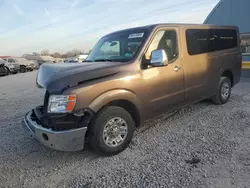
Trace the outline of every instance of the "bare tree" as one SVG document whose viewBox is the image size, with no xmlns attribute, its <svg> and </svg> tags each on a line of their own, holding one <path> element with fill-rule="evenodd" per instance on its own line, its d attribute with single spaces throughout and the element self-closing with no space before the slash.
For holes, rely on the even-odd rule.
<svg viewBox="0 0 250 188">
<path fill-rule="evenodd" d="M 30 55 L 26 53 L 21 56 L 24 57 Z"/>
<path fill-rule="evenodd" d="M 72 52 L 73 56 L 76 56 L 81 54 L 81 50 L 75 49 L 74 49 L 70 52 Z"/>
<path fill-rule="evenodd" d="M 49 55 L 49 50 L 43 50 L 41 53 L 41 55 L 45 56 Z"/>
<path fill-rule="evenodd" d="M 40 54 L 36 52 L 33 52 L 32 55 L 39 56 Z"/>
<path fill-rule="evenodd" d="M 62 56 L 60 53 L 56 52 L 50 55 L 53 57 L 56 58 L 61 58 Z"/>
</svg>

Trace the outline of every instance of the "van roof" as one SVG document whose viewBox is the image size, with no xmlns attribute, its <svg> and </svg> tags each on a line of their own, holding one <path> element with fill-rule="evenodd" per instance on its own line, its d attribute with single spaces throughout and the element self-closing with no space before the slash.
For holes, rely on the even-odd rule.
<svg viewBox="0 0 250 188">
<path fill-rule="evenodd" d="M 234 29 L 238 29 L 238 27 L 236 26 L 217 25 L 211 24 L 196 24 L 178 23 L 159 23 L 157 24 L 148 25 L 137 27 L 129 28 L 113 32 L 108 34 L 108 35 L 117 33 L 132 30 L 138 30 L 143 29 L 151 31 L 156 28 L 165 27 L 175 27 L 198 28 L 223 28 Z"/>
</svg>

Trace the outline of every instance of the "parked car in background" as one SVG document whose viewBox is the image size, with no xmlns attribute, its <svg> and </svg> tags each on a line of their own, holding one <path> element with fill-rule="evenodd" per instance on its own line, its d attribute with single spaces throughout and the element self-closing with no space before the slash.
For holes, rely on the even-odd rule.
<svg viewBox="0 0 250 188">
<path fill-rule="evenodd" d="M 1 59 L 0 60 L 0 76 L 4 76 L 8 75 L 8 71 L 6 67 L 5 66 L 5 61 Z"/>
<path fill-rule="evenodd" d="M 85 59 L 89 56 L 86 54 L 82 54 L 84 55 L 79 55 L 78 58 L 78 62 L 82 62 L 86 60 Z"/>
<path fill-rule="evenodd" d="M 35 70 L 39 69 L 39 65 L 37 61 L 35 60 L 28 60 L 30 61 L 34 64 L 31 64 L 33 69 L 34 70 Z"/>
<path fill-rule="evenodd" d="M 0 59 L 4 62 L 4 66 L 7 68 L 8 74 L 10 73 L 15 74 L 19 72 L 20 70 L 20 66 L 14 59 L 10 58 L 2 58 L 4 59 Z"/>
<path fill-rule="evenodd" d="M 30 69 L 31 65 L 24 60 L 22 60 L 26 58 L 7 57 L 2 59 L 6 61 L 6 62 L 15 64 L 19 65 L 20 69 L 19 67 L 19 72 L 26 72 Z"/>
<path fill-rule="evenodd" d="M 26 59 L 34 62 L 34 61 L 38 63 L 39 66 L 44 63 L 53 63 L 54 60 L 55 62 L 55 58 L 51 57 L 52 56 L 48 56 L 32 55 L 25 55 L 24 58 Z"/>
<path fill-rule="evenodd" d="M 72 58 L 68 58 L 64 59 L 64 63 L 78 63 L 79 62 L 77 57 L 70 57 Z"/>
<path fill-rule="evenodd" d="M 65 60 L 64 63 L 80 63 L 76 60 Z"/>
<path fill-rule="evenodd" d="M 33 71 L 34 69 L 35 63 L 30 60 L 28 60 L 22 57 L 15 57 L 16 62 L 20 65 L 20 72 L 22 72 Z"/>
<path fill-rule="evenodd" d="M 39 69 L 39 65 L 37 61 L 35 60 L 29 60 L 32 61 L 34 63 L 33 68 L 35 70 Z"/>
</svg>

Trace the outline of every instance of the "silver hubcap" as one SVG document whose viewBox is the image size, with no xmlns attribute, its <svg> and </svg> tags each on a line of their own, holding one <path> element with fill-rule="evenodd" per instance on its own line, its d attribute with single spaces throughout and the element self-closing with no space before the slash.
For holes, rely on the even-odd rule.
<svg viewBox="0 0 250 188">
<path fill-rule="evenodd" d="M 116 147 L 122 144 L 126 138 L 127 136 L 127 132 L 128 128 L 127 123 L 123 119 L 119 117 L 115 117 L 108 121 L 106 125 L 104 127 L 103 135 L 103 139 L 106 145 L 110 147 Z"/>
<path fill-rule="evenodd" d="M 229 95 L 229 89 L 230 91 L 229 87 L 230 87 L 228 83 L 226 82 L 224 83 L 223 84 L 221 90 L 221 97 L 222 95 L 223 99 L 227 99 Z"/>
</svg>

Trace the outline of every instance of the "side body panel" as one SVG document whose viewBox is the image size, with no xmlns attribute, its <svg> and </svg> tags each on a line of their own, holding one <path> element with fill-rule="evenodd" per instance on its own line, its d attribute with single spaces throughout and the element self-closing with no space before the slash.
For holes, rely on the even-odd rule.
<svg viewBox="0 0 250 188">
<path fill-rule="evenodd" d="M 188 27 L 183 27 L 181 31 L 182 41 L 183 46 L 184 67 L 185 89 L 185 99 L 187 104 L 212 96 L 216 91 L 220 78 L 224 71 L 229 71 L 233 73 L 234 79 L 234 84 L 238 83 L 240 79 L 241 71 L 241 58 L 240 45 L 236 48 L 222 50 L 194 55 L 190 55 L 187 48 L 186 31 L 188 29 L 219 29 L 220 27 L 213 27 L 204 25 L 206 26 Z M 237 29 L 234 27 L 229 27 L 231 29 Z M 221 27 L 224 29 L 228 27 Z"/>
<path fill-rule="evenodd" d="M 211 96 L 213 94 L 214 94 L 217 86 L 216 83 L 218 83 L 218 77 L 219 77 L 218 73 L 216 74 L 214 70 L 216 65 L 216 56 L 207 53 L 195 55 L 189 55 L 187 47 L 186 33 L 187 32 L 185 31 L 190 28 L 183 27 L 181 31 L 183 50 L 182 49 L 183 54 L 184 62 L 183 68 L 184 66 L 185 97 L 186 103 L 191 103 L 200 99 Z"/>
<path fill-rule="evenodd" d="M 153 33 L 155 34 L 159 31 L 170 31 L 174 30 L 176 32 L 177 40 L 177 44 L 179 53 L 177 58 L 172 62 L 170 62 L 167 66 L 159 67 L 152 67 L 147 69 L 141 70 L 142 83 L 141 84 L 144 88 L 146 95 L 141 96 L 143 100 L 148 102 L 144 104 L 146 109 L 147 108 L 149 113 L 147 113 L 147 117 L 152 117 L 160 114 L 166 112 L 170 111 L 176 108 L 184 103 L 184 84 L 183 63 L 181 45 L 179 31 L 179 27 L 163 27 L 158 29 Z M 153 35 L 152 39 L 155 37 Z"/>
</svg>

